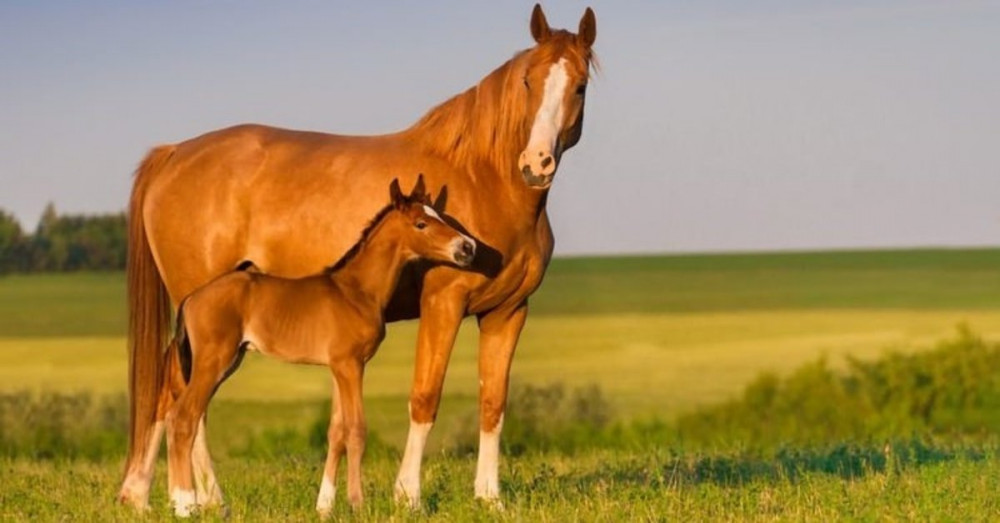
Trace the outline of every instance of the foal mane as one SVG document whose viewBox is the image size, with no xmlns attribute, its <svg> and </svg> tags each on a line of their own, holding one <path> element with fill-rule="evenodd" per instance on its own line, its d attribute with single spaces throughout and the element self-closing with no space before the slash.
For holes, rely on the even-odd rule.
<svg viewBox="0 0 1000 523">
<path fill-rule="evenodd" d="M 365 227 L 361 233 L 358 241 L 337 261 L 333 264 L 323 269 L 322 274 L 329 275 L 335 273 L 341 269 L 359 253 L 370 238 L 371 234 L 389 213 L 396 207 L 391 202 L 380 210 Z M 405 197 L 405 204 L 413 203 L 409 197 Z"/>
<path fill-rule="evenodd" d="M 576 44 L 574 35 L 564 30 L 552 32 L 550 39 L 534 48 L 521 51 L 485 77 L 476 85 L 456 95 L 432 109 L 410 128 L 428 149 L 443 156 L 475 173 L 479 164 L 486 163 L 494 167 L 503 175 L 517 171 L 518 154 L 527 141 L 532 117 L 528 112 L 521 87 L 523 78 L 533 57 L 545 64 L 553 62 L 559 57 L 569 54 L 579 57 L 589 66 L 594 65 L 592 52 Z"/>
</svg>

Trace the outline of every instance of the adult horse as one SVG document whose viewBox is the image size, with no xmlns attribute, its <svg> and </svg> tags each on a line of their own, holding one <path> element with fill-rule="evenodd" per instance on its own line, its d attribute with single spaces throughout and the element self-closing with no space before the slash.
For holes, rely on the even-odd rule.
<svg viewBox="0 0 1000 523">
<path fill-rule="evenodd" d="M 539 5 L 534 6 L 529 29 L 537 45 L 516 54 L 473 87 L 439 105 L 406 130 L 381 136 L 345 136 L 245 125 L 212 132 L 181 143 L 154 148 L 137 169 L 130 202 L 128 269 L 131 422 L 129 451 L 120 499 L 139 507 L 146 507 L 156 451 L 164 429 L 154 418 L 171 308 L 196 288 L 248 259 L 264 272 L 291 278 L 315 273 L 349 249 L 371 216 L 385 205 L 384 189 L 395 176 L 408 186 L 423 172 L 430 193 L 450 195 L 439 203 L 480 244 L 471 272 L 443 266 L 418 266 L 404 274 L 386 315 L 389 321 L 420 317 L 413 384 L 409 400 L 410 428 L 395 488 L 398 497 L 417 505 L 420 495 L 420 467 L 426 439 L 437 413 L 445 371 L 462 317 L 476 315 L 479 323 L 480 443 L 475 486 L 476 497 L 494 500 L 499 497 L 498 456 L 511 360 L 528 312 L 527 299 L 539 286 L 552 253 L 553 238 L 546 210 L 547 197 L 562 154 L 579 141 L 596 28 L 594 12 L 587 8 L 575 33 L 550 28 Z M 222 502 L 203 437 L 203 419 L 192 457 L 199 505 Z"/>
</svg>

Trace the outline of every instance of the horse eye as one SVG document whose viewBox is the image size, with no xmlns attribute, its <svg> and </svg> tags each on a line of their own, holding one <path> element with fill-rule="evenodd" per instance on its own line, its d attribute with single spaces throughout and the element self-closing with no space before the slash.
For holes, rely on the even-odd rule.
<svg viewBox="0 0 1000 523">
<path fill-rule="evenodd" d="M 576 95 L 581 96 L 585 94 L 586 90 L 586 84 L 581 84 L 577 86 L 576 91 Z"/>
<path fill-rule="evenodd" d="M 530 90 L 530 87 L 527 76 L 524 76 L 522 80 L 525 87 L 525 88 Z"/>
<path fill-rule="evenodd" d="M 426 222 L 420 221 L 416 223 L 416 228 L 421 230 L 426 228 L 427 226 Z"/>
</svg>

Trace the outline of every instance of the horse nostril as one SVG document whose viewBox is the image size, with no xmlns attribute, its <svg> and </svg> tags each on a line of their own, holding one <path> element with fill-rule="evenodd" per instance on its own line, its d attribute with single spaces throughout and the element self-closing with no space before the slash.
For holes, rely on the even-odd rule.
<svg viewBox="0 0 1000 523">
<path fill-rule="evenodd" d="M 547 168 L 553 161 L 553 157 L 549 156 L 542 160 L 541 165 L 542 168 Z"/>
</svg>

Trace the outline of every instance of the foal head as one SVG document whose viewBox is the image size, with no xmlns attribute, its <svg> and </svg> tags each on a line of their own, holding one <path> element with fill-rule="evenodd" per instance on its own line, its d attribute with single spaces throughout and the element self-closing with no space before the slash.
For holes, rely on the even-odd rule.
<svg viewBox="0 0 1000 523">
<path fill-rule="evenodd" d="M 401 193 L 398 178 L 390 184 L 391 209 L 384 219 L 383 227 L 394 231 L 395 239 L 407 259 L 423 258 L 434 261 L 453 264 L 462 267 L 468 267 L 474 258 L 476 245 L 475 241 L 446 223 L 431 205 L 431 199 L 425 191 L 423 176 L 420 175 L 414 188 L 408 196 Z"/>
<path fill-rule="evenodd" d="M 588 7 L 580 21 L 577 35 L 565 30 L 551 30 L 540 6 L 535 4 L 530 25 L 532 36 L 538 45 L 516 57 L 512 73 L 517 84 L 509 87 L 521 92 L 528 111 L 525 121 L 528 135 L 527 144 L 519 156 L 518 168 L 529 186 L 540 189 L 549 188 L 563 152 L 576 144 L 582 133 L 585 94 L 593 55 L 591 49 L 596 37 L 596 19 L 592 10 Z"/>
</svg>

